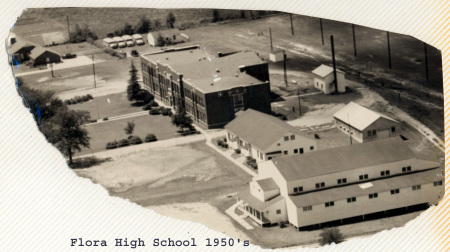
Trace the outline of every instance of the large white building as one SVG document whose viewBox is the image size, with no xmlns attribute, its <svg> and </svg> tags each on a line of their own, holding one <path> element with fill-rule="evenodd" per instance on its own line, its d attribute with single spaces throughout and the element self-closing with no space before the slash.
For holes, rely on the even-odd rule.
<svg viewBox="0 0 450 252">
<path fill-rule="evenodd" d="M 373 140 L 397 136 L 401 134 L 401 126 L 399 122 L 387 116 L 369 109 L 351 101 L 350 103 L 334 114 L 334 121 L 337 129 L 348 135 L 350 134 L 353 139 L 360 143 Z"/>
<path fill-rule="evenodd" d="M 252 109 L 238 112 L 235 118 L 225 126 L 227 133 L 227 141 L 232 149 L 240 149 L 242 156 L 249 156 L 254 158 L 258 161 L 270 160 L 275 157 L 289 155 L 298 155 L 312 151 L 317 150 L 317 145 L 315 140 L 304 136 L 298 129 L 275 117 Z"/>
<path fill-rule="evenodd" d="M 242 210 L 247 212 L 254 221 L 263 226 L 273 225 L 279 223 L 290 223 L 297 228 L 307 227 L 335 222 L 345 222 L 350 219 L 357 218 L 364 219 L 392 209 L 403 210 L 403 208 L 435 204 L 444 196 L 444 174 L 439 163 L 425 160 L 419 159 L 400 138 L 390 138 L 382 140 L 307 153 L 303 155 L 286 156 L 259 163 L 258 168 L 259 175 L 250 182 L 250 189 L 241 192 L 237 195 Z"/>
<path fill-rule="evenodd" d="M 318 67 L 311 72 L 314 74 L 314 88 L 321 90 L 325 94 L 330 94 L 336 91 L 334 80 L 333 68 L 329 66 L 323 64 Z M 346 90 L 346 84 L 345 73 L 338 69 L 336 70 L 337 82 L 337 89 L 338 93 L 344 93 Z"/>
</svg>

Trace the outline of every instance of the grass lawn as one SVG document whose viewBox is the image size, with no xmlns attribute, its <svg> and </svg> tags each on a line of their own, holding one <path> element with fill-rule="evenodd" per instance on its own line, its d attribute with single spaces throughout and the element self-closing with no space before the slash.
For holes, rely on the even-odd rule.
<svg viewBox="0 0 450 252">
<path fill-rule="evenodd" d="M 94 99 L 87 102 L 82 103 L 73 105 L 69 105 L 69 108 L 75 110 L 84 110 L 89 111 L 92 119 L 101 119 L 105 117 L 109 117 L 143 111 L 141 106 L 132 106 L 133 102 L 128 101 L 126 93 L 119 93 L 105 96 L 94 97 Z M 98 110 L 96 109 L 98 105 Z"/>
<path fill-rule="evenodd" d="M 107 143 L 116 140 L 118 141 L 127 137 L 124 130 L 124 129 L 129 121 L 135 122 L 135 127 L 133 135 L 140 137 L 143 141 L 146 135 L 150 133 L 155 134 L 159 141 L 175 137 L 177 137 L 176 131 L 178 128 L 172 125 L 170 117 L 159 115 L 144 115 L 135 117 L 112 121 L 87 125 L 86 128 L 89 132 L 91 149 L 84 149 L 79 154 L 81 155 L 93 152 L 104 151 Z"/>
</svg>

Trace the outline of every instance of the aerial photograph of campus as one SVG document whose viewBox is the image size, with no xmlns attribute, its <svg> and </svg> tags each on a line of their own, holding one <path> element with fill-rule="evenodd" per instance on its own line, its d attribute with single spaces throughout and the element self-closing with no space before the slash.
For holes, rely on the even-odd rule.
<svg viewBox="0 0 450 252">
<path fill-rule="evenodd" d="M 197 222 L 237 239 L 244 239 L 264 248 L 278 248 L 302 246 L 319 246 L 374 234 L 381 231 L 403 226 L 440 201 L 444 195 L 444 102 L 441 51 L 411 36 L 315 17 L 272 11 L 206 9 L 59 8 L 25 9 L 11 31 L 6 46 L 12 71 L 17 81 L 17 89 L 41 133 L 66 158 L 68 167 L 76 174 L 104 187 L 112 197 L 119 197 L 166 216 Z"/>
</svg>

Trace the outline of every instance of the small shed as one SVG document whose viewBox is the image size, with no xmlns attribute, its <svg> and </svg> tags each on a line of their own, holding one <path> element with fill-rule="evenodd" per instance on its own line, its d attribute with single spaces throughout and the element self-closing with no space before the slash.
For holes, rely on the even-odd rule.
<svg viewBox="0 0 450 252">
<path fill-rule="evenodd" d="M 330 94 L 335 92 L 334 76 L 333 71 L 333 67 L 332 67 L 323 64 L 318 67 L 311 72 L 314 74 L 314 87 L 324 92 L 324 94 Z M 346 90 L 346 84 L 345 73 L 337 68 L 336 70 L 338 90 L 337 89 L 338 93 L 344 93 Z"/>
<path fill-rule="evenodd" d="M 57 63 L 61 62 L 61 57 L 57 52 L 47 49 L 43 47 L 37 46 L 31 51 L 30 58 L 32 61 L 34 66 L 41 65 L 43 65 L 51 63 Z"/>
<path fill-rule="evenodd" d="M 159 36 L 160 37 L 161 36 L 167 44 L 173 44 L 182 43 L 188 41 L 188 36 L 184 34 L 181 33 L 178 29 L 174 28 L 174 29 L 165 30 L 152 32 L 148 34 L 148 43 L 152 46 L 157 46 L 157 41 Z"/>
<path fill-rule="evenodd" d="M 271 51 L 269 57 L 270 61 L 275 62 L 283 61 L 284 59 L 284 57 L 285 51 L 280 49 L 279 50 Z"/>
<path fill-rule="evenodd" d="M 35 48 L 35 45 L 29 43 L 24 41 L 18 41 L 12 45 L 9 50 L 12 57 L 13 58 L 11 60 L 15 63 L 21 63 L 26 61 L 30 59 L 30 55 L 31 51 Z"/>
</svg>

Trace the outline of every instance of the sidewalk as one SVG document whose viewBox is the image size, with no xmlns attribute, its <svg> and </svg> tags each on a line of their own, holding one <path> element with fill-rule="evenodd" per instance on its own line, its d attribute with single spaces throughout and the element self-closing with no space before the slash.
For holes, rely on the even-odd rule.
<svg viewBox="0 0 450 252">
<path fill-rule="evenodd" d="M 235 213 L 235 209 L 244 202 L 241 200 L 237 202 L 224 212 L 236 221 L 246 229 L 249 230 L 253 229 L 253 225 L 252 227 L 248 222 L 242 218 L 247 216 L 245 214 L 241 216 L 240 216 Z"/>
</svg>

